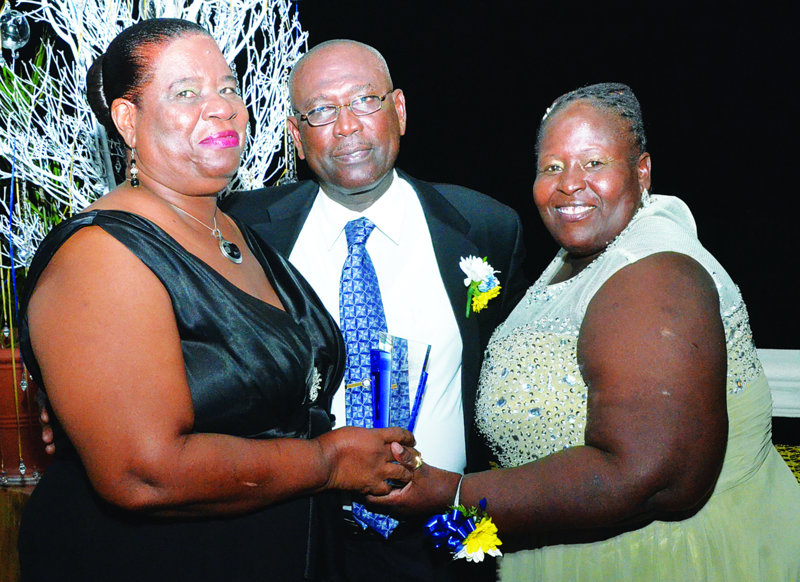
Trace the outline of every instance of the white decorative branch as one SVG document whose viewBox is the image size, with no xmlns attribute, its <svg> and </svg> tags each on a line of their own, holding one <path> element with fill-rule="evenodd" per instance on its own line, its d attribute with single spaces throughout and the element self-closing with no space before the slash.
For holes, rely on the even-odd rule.
<svg viewBox="0 0 800 582">
<path fill-rule="evenodd" d="M 307 35 L 302 29 L 291 0 L 51 0 L 21 0 L 16 9 L 33 21 L 41 22 L 55 33 L 66 50 L 57 49 L 54 44 L 45 44 L 42 66 L 29 62 L 5 62 L 5 52 L 0 64 L 14 73 L 8 81 L 0 76 L 0 155 L 12 164 L 19 189 L 13 209 L 10 205 L 10 171 L 0 166 L 3 214 L 0 218 L 0 234 L 7 243 L 2 250 L 2 267 L 10 267 L 9 247 L 14 249 L 15 267 L 26 266 L 42 238 L 54 223 L 82 209 L 115 186 L 114 174 L 122 175 L 123 153 L 106 138 L 105 133 L 91 112 L 85 96 L 85 80 L 88 67 L 122 29 L 143 18 L 173 17 L 196 21 L 212 33 L 226 58 L 239 70 L 243 97 L 251 116 L 250 132 L 238 174 L 232 182 L 231 189 L 254 189 L 274 183 L 283 172 L 294 176 L 294 155 L 285 133 L 285 116 L 290 112 L 286 80 L 290 69 L 305 50 Z M 25 194 L 36 191 L 39 206 Z"/>
</svg>

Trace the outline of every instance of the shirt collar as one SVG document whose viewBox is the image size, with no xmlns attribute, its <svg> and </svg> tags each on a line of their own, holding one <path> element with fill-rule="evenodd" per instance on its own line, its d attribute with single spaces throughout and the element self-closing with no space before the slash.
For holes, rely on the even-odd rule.
<svg viewBox="0 0 800 582">
<path fill-rule="evenodd" d="M 332 248 L 340 236 L 344 237 L 344 227 L 350 221 L 363 216 L 372 221 L 381 232 L 395 244 L 400 244 L 401 236 L 404 230 L 404 225 L 408 196 L 415 194 L 410 184 L 398 176 L 397 171 L 393 170 L 393 179 L 391 185 L 379 199 L 363 212 L 358 212 L 351 210 L 332 200 L 320 189 L 316 198 L 312 212 L 318 215 L 321 232 L 327 248 Z"/>
</svg>

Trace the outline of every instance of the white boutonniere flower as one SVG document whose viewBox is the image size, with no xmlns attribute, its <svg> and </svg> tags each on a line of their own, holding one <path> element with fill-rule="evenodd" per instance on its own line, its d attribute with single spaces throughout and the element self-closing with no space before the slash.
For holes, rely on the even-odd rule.
<svg viewBox="0 0 800 582">
<path fill-rule="evenodd" d="M 468 287 L 466 311 L 467 318 L 471 311 L 479 312 L 486 307 L 489 300 L 499 295 L 501 287 L 495 273 L 499 273 L 487 261 L 485 257 L 481 259 L 474 256 L 461 257 L 459 265 L 461 269 L 467 276 L 464 281 L 465 286 Z"/>
</svg>

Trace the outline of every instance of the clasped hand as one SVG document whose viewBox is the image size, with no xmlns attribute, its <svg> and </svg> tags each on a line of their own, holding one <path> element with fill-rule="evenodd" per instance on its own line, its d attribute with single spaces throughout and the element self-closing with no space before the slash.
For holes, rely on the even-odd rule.
<svg viewBox="0 0 800 582">
<path fill-rule="evenodd" d="M 420 454 L 414 449 L 415 439 L 409 431 L 398 427 L 393 427 L 382 429 L 369 429 L 354 427 L 343 427 L 319 436 L 318 440 L 328 463 L 329 468 L 327 488 L 349 490 L 365 495 L 381 496 L 390 493 L 394 487 L 405 485 L 412 479 L 414 460 Z M 399 463 L 393 450 L 393 442 L 398 452 Z"/>
<path fill-rule="evenodd" d="M 393 489 L 386 494 L 368 494 L 364 500 L 372 510 L 399 516 L 426 515 L 446 510 L 453 500 L 461 475 L 423 463 L 415 449 L 395 443 L 391 445 L 395 461 L 405 467 L 412 477 L 405 481 L 405 486 Z"/>
</svg>

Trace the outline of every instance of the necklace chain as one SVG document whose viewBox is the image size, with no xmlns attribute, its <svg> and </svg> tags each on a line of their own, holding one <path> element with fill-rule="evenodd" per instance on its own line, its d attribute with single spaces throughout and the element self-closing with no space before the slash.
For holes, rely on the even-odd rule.
<svg viewBox="0 0 800 582">
<path fill-rule="evenodd" d="M 242 254 L 239 248 L 236 244 L 225 239 L 217 225 L 216 220 L 217 206 L 212 217 L 214 227 L 210 227 L 202 221 L 183 209 L 169 202 L 167 203 L 180 212 L 191 218 L 203 226 L 211 231 L 213 237 L 217 240 L 221 254 L 233 263 L 240 264 L 242 261 Z"/>
<path fill-rule="evenodd" d="M 215 206 L 214 213 L 212 217 L 214 228 L 210 227 L 202 221 L 183 209 L 173 204 L 168 202 L 168 204 L 180 212 L 191 218 L 206 228 L 210 230 L 216 239 L 216 234 L 219 230 L 216 223 L 216 219 L 217 207 Z"/>
</svg>

